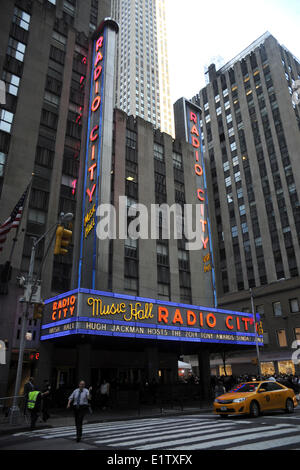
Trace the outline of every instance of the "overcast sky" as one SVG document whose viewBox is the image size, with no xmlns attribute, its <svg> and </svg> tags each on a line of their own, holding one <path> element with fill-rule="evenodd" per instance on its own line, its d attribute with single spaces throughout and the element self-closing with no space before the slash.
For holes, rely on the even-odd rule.
<svg viewBox="0 0 300 470">
<path fill-rule="evenodd" d="M 268 31 L 282 44 L 286 46 L 294 55 L 300 59 L 300 0 L 251 0 L 247 1 L 237 0 L 166 0 L 169 59 L 169 65 L 172 103 L 182 96 L 190 98 L 198 92 L 205 85 L 204 74 L 204 67 L 217 60 L 223 65 L 233 58 L 260 36 Z"/>
</svg>

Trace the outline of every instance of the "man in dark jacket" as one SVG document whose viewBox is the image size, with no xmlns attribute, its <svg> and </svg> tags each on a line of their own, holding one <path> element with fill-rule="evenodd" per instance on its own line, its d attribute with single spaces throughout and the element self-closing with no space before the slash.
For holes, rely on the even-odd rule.
<svg viewBox="0 0 300 470">
<path fill-rule="evenodd" d="M 48 422 L 47 421 L 50 417 L 49 412 L 51 396 L 51 387 L 50 383 L 47 379 L 44 381 L 44 385 L 42 391 L 42 417 L 44 422 Z"/>
</svg>

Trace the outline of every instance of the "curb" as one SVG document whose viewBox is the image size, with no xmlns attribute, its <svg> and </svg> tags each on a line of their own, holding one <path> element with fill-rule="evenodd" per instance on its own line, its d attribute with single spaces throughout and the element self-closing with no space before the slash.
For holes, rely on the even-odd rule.
<svg viewBox="0 0 300 470">
<path fill-rule="evenodd" d="M 162 413 L 147 415 L 128 416 L 112 418 L 113 417 L 101 418 L 93 420 L 88 420 L 87 424 L 93 424 L 111 422 L 125 421 L 129 421 L 141 419 L 162 418 L 169 416 L 192 415 L 203 413 L 207 413 L 212 412 L 212 409 L 206 408 L 202 409 L 195 411 L 196 410 L 190 411 L 189 410 L 183 411 L 176 411 L 168 413 Z M 5 436 L 21 432 L 29 432 L 29 425 L 27 426 L 17 427 L 13 429 L 11 428 L 4 431 L 0 429 L 0 437 Z M 36 427 L 36 431 L 55 428 L 63 427 L 66 425 L 57 426 L 54 421 L 53 425 L 43 425 Z"/>
</svg>

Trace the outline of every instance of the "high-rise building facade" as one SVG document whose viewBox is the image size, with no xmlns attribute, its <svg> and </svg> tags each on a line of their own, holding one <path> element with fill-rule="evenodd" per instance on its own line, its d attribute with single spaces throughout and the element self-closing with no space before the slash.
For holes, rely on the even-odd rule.
<svg viewBox="0 0 300 470">
<path fill-rule="evenodd" d="M 213 231 L 216 278 L 219 305 L 229 305 L 240 310 L 251 311 L 250 288 L 254 297 L 254 306 L 263 321 L 266 342 L 262 359 L 266 363 L 265 370 L 288 371 L 295 370 L 291 360 L 294 341 L 300 339 L 299 286 L 300 262 L 300 175 L 299 171 L 300 141 L 300 107 L 293 98 L 293 86 L 300 77 L 300 62 L 270 34 L 266 33 L 230 62 L 218 70 L 213 65 L 208 68 L 209 82 L 193 100 L 202 107 L 202 134 L 210 191 L 210 215 Z"/>
<path fill-rule="evenodd" d="M 129 115 L 138 116 L 152 123 L 163 132 L 174 136 L 174 129 L 173 108 L 171 103 L 168 61 L 168 51 L 166 25 L 166 17 L 165 0 L 112 0 L 112 16 L 118 21 L 120 28 L 117 61 L 116 106 L 124 111 Z"/>
<path fill-rule="evenodd" d="M 56 223 L 60 212 L 76 214 L 82 136 L 83 110 L 87 98 L 85 94 L 88 63 L 89 38 L 102 18 L 110 15 L 110 0 L 74 0 L 54 1 L 6 0 L 1 4 L 0 27 L 0 78 L 6 83 L 6 103 L 0 107 L 0 216 L 1 224 L 7 219 L 30 181 L 32 189 L 23 211 L 23 215 L 11 261 L 12 270 L 10 283 L 0 282 L 0 323 L 1 339 L 7 343 L 6 367 L 2 366 L 0 382 L 0 395 L 6 394 L 6 384 L 12 384 L 9 374 L 15 367 L 20 339 L 23 304 L 18 301 L 24 294 L 24 289 L 19 287 L 16 278 L 21 274 L 27 277 L 33 237 L 38 238 Z M 47 255 L 42 273 L 42 294 L 44 298 L 52 292 L 68 289 L 71 285 L 72 267 L 72 248 L 67 256 L 54 258 L 52 249 Z M 29 360 L 30 355 L 36 352 L 39 344 L 39 321 L 31 318 L 28 323 L 28 330 L 32 335 L 32 340 L 26 342 L 25 367 L 27 371 L 35 365 Z M 40 265 L 50 240 L 48 236 L 37 247 L 34 274 L 38 274 Z M 15 231 L 11 230 L 1 252 L 0 265 L 9 260 Z M 73 226 L 78 222 L 74 219 Z"/>
</svg>

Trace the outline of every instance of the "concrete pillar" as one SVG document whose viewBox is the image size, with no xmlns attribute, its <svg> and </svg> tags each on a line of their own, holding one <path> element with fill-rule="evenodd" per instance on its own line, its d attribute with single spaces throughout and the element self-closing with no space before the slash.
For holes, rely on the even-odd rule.
<svg viewBox="0 0 300 470">
<path fill-rule="evenodd" d="M 76 367 L 77 377 L 78 384 L 80 380 L 84 380 L 86 382 L 86 386 L 88 387 L 90 386 L 91 378 L 91 345 L 89 344 L 79 344 L 76 349 L 77 355 Z"/>
<path fill-rule="evenodd" d="M 210 379 L 211 378 L 210 367 L 210 355 L 209 350 L 203 349 L 198 353 L 199 375 L 200 382 L 199 384 L 200 388 L 201 400 L 210 401 L 212 398 Z"/>
</svg>

